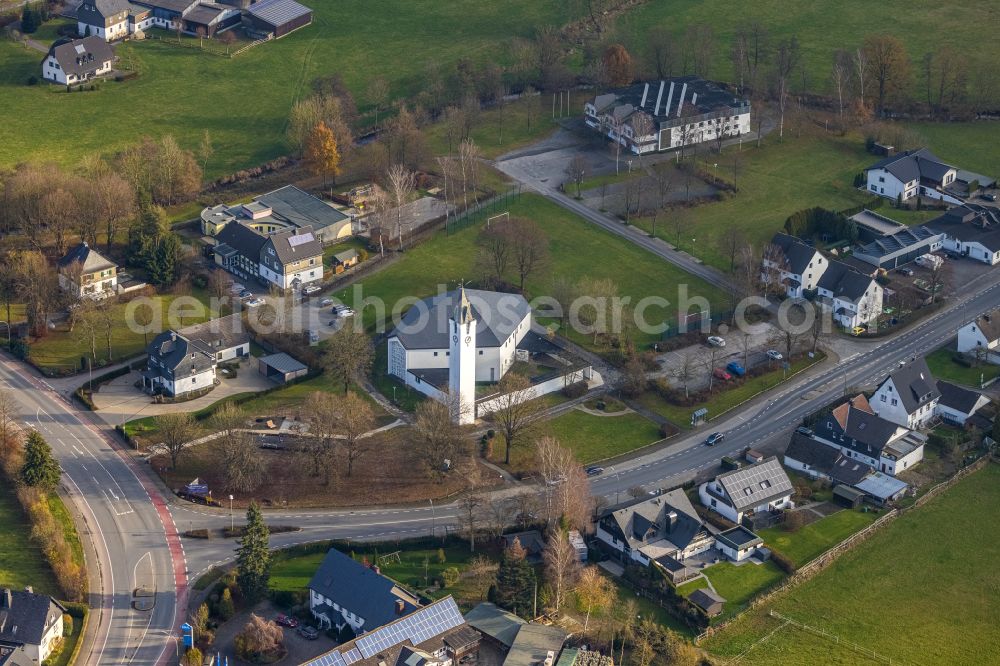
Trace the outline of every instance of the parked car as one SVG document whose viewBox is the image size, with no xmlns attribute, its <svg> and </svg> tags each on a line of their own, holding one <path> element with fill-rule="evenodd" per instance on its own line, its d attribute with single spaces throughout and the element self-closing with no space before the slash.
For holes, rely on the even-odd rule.
<svg viewBox="0 0 1000 666">
<path fill-rule="evenodd" d="M 813 430 L 807 427 L 803 426 L 796 427 L 796 432 L 803 435 L 808 436 L 813 436 Z"/>
<path fill-rule="evenodd" d="M 725 381 L 731 381 L 733 378 L 731 374 L 725 370 L 721 368 L 715 368 L 713 371 L 713 376 L 717 379 Z"/>
<path fill-rule="evenodd" d="M 266 303 L 262 298 L 251 298 L 244 303 L 248 307 L 258 307 Z"/>
<path fill-rule="evenodd" d="M 741 377 L 745 376 L 746 372 L 745 368 L 736 361 L 732 361 L 726 365 L 726 370 L 731 373 L 737 377 Z"/>
<path fill-rule="evenodd" d="M 302 290 L 303 295 L 310 295 L 320 291 L 321 287 L 318 285 L 306 285 Z"/>
<path fill-rule="evenodd" d="M 587 476 L 596 476 L 600 474 L 604 471 L 604 468 L 599 466 L 592 466 L 585 469 Z"/>
<path fill-rule="evenodd" d="M 339 317 L 350 317 L 355 315 L 355 311 L 351 308 L 347 306 L 343 305 L 337 305 L 332 308 L 332 314 Z"/>
<path fill-rule="evenodd" d="M 779 361 L 783 359 L 783 355 L 775 349 L 770 349 L 766 351 L 767 357 L 772 360 Z"/>
<path fill-rule="evenodd" d="M 718 336 L 708 336 L 707 341 L 710 346 L 721 347 L 725 347 L 726 343 L 724 339 Z"/>
<path fill-rule="evenodd" d="M 300 625 L 297 630 L 297 633 L 305 639 L 308 640 L 315 640 L 319 637 L 319 633 L 317 629 L 311 626 L 307 625 Z"/>
<path fill-rule="evenodd" d="M 866 332 L 866 328 L 862 326 L 856 326 L 851 330 L 852 335 L 857 336 L 861 335 L 862 333 Z"/>
<path fill-rule="evenodd" d="M 956 260 L 961 259 L 963 255 L 959 253 L 952 251 L 946 251 L 945 254 L 946 257 L 951 260 Z"/>
<path fill-rule="evenodd" d="M 906 267 L 902 267 L 897 269 L 897 273 L 904 275 L 909 277 L 914 275 L 913 269 Z"/>
<path fill-rule="evenodd" d="M 324 298 L 320 303 L 320 307 L 329 307 L 333 305 L 333 300 L 330 298 Z"/>
<path fill-rule="evenodd" d="M 275 620 L 276 624 L 293 629 L 299 626 L 299 623 L 297 619 L 291 616 L 284 614 L 279 614 Z"/>
<path fill-rule="evenodd" d="M 719 432 L 715 432 L 708 436 L 705 442 L 707 446 L 713 446 L 723 441 L 725 436 L 724 433 Z"/>
<path fill-rule="evenodd" d="M 996 193 L 984 193 L 980 194 L 980 198 L 988 201 L 995 202 L 999 199 Z"/>
<path fill-rule="evenodd" d="M 246 289 L 243 289 L 239 294 L 240 298 L 243 299 L 252 299 L 254 296 L 252 292 Z"/>
</svg>

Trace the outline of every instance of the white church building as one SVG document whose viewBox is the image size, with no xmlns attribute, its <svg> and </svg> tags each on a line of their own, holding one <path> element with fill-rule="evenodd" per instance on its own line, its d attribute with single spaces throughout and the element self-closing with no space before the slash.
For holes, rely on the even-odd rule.
<svg viewBox="0 0 1000 666">
<path fill-rule="evenodd" d="M 568 372 L 533 386 L 526 400 L 560 389 L 568 383 L 583 380 L 592 381 L 597 375 L 588 368 L 579 369 L 561 356 L 556 346 L 531 332 L 532 314 L 527 300 L 522 295 L 461 288 L 420 301 L 408 310 L 388 339 L 388 372 L 421 393 L 441 401 L 454 401 L 455 420 L 467 425 L 490 410 L 490 400 L 476 404 L 476 385 L 497 383 L 518 360 L 526 360 L 541 347 L 559 364 L 565 365 Z"/>
</svg>

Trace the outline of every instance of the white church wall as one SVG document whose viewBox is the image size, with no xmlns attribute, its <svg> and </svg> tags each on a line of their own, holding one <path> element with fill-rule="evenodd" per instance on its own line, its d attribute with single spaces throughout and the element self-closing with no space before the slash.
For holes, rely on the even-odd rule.
<svg viewBox="0 0 1000 666">
<path fill-rule="evenodd" d="M 519 392 L 515 397 L 516 402 L 520 402 L 537 398 L 547 394 L 562 390 L 567 385 L 580 381 L 588 381 L 592 387 L 603 385 L 603 379 L 600 374 L 587 367 L 545 381 Z M 497 410 L 502 406 L 501 397 L 497 396 L 484 400 L 476 405 L 476 417 L 481 418 Z"/>
<path fill-rule="evenodd" d="M 446 394 L 429 383 L 420 380 L 411 373 L 406 373 L 404 379 L 406 384 L 425 395 L 440 402 L 446 401 Z"/>
</svg>

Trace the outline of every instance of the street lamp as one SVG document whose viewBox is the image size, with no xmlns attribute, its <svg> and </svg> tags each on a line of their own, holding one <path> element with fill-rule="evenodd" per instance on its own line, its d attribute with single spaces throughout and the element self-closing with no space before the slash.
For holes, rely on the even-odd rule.
<svg viewBox="0 0 1000 666">
<path fill-rule="evenodd" d="M 230 506 L 231 529 L 231 532 L 234 531 L 234 524 L 233 505 L 233 501 L 234 497 L 231 493 L 228 497 L 229 498 Z"/>
<path fill-rule="evenodd" d="M 431 535 L 432 539 L 436 536 L 436 514 L 434 506 L 433 499 L 429 499 L 431 509 L 432 513 L 432 528 Z"/>
</svg>

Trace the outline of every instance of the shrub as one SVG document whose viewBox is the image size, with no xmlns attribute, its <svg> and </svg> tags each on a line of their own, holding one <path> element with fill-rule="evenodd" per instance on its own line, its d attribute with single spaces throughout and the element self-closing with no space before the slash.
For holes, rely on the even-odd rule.
<svg viewBox="0 0 1000 666">
<path fill-rule="evenodd" d="M 11 341 L 9 348 L 10 352 L 17 358 L 21 360 L 27 360 L 30 352 L 30 348 L 27 342 L 19 338 Z"/>
<path fill-rule="evenodd" d="M 72 616 L 67 613 L 63 615 L 62 619 L 63 623 L 63 635 L 67 637 L 71 637 L 74 632 L 74 621 Z"/>
<path fill-rule="evenodd" d="M 228 621 L 235 613 L 235 607 L 230 587 L 226 587 L 223 591 L 216 608 L 217 610 L 217 614 L 222 621 Z"/>
<path fill-rule="evenodd" d="M 34 75 L 30 75 L 27 81 L 27 85 L 32 86 L 37 85 L 38 81 L 38 78 Z"/>
<path fill-rule="evenodd" d="M 447 562 L 446 554 L 444 548 L 439 548 L 437 552 L 437 560 L 439 564 L 443 564 Z"/>
<path fill-rule="evenodd" d="M 771 558 L 779 568 L 785 573 L 789 575 L 794 574 L 797 568 L 795 564 L 785 555 L 779 551 L 772 550 Z"/>
<path fill-rule="evenodd" d="M 200 528 L 198 529 L 188 530 L 183 533 L 183 536 L 189 538 L 206 539 L 210 538 L 210 534 L 208 528 Z"/>
<path fill-rule="evenodd" d="M 196 647 L 190 647 L 185 653 L 183 660 L 183 666 L 202 666 L 203 662 L 203 657 L 201 651 Z"/>
<path fill-rule="evenodd" d="M 587 383 L 583 381 L 575 382 L 566 386 L 562 390 L 564 395 L 568 398 L 572 399 L 579 398 L 586 394 L 588 389 Z"/>
<path fill-rule="evenodd" d="M 452 587 L 460 580 L 461 575 L 457 567 L 449 567 L 442 572 L 442 579 L 445 587 Z"/>
<path fill-rule="evenodd" d="M 670 436 L 674 433 L 674 428 L 668 423 L 665 422 L 660 424 L 658 431 L 661 438 L 666 438 Z"/>
</svg>

